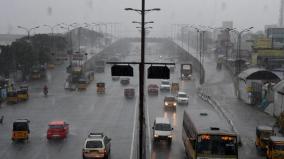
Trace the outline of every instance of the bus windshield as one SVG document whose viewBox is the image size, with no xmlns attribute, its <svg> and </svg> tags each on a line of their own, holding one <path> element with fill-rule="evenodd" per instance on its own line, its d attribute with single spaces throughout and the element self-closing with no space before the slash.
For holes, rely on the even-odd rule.
<svg viewBox="0 0 284 159">
<path fill-rule="evenodd" d="M 203 155 L 237 155 L 237 147 L 238 149 L 236 142 L 237 142 L 236 137 L 227 136 L 213 135 L 202 135 L 198 137 L 197 149 L 197 153 Z"/>
<path fill-rule="evenodd" d="M 277 150 L 282 151 L 284 150 L 284 145 L 273 145 L 273 150 Z"/>
</svg>

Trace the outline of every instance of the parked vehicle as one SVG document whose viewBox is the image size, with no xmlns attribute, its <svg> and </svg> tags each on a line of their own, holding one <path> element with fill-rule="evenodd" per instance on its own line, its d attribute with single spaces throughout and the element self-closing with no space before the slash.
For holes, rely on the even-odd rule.
<svg viewBox="0 0 284 159">
<path fill-rule="evenodd" d="M 111 147 L 111 138 L 110 138 L 102 133 L 90 133 L 85 141 L 82 151 L 82 155 L 83 159 L 97 158 L 108 159 L 110 155 Z"/>
<path fill-rule="evenodd" d="M 51 121 L 53 122 L 49 122 L 48 125 L 47 135 L 47 139 L 58 138 L 62 139 L 66 138 L 69 132 L 69 124 L 64 121 Z"/>
<path fill-rule="evenodd" d="M 27 119 L 17 119 L 17 120 L 13 122 L 13 126 L 12 139 L 14 141 L 26 140 L 26 142 L 29 138 L 30 132 L 29 125 L 30 121 Z"/>
</svg>

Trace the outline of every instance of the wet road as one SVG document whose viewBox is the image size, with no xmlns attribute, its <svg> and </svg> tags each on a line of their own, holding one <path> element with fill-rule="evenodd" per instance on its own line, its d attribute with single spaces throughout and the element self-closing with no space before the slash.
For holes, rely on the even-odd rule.
<svg viewBox="0 0 284 159">
<path fill-rule="evenodd" d="M 132 159 L 137 157 L 137 133 L 138 127 L 137 123 L 138 85 L 138 67 L 134 65 L 134 77 L 130 78 L 130 86 L 135 88 L 136 92 L 136 98 L 128 100 L 123 96 L 123 89 L 129 86 L 123 86 L 117 81 L 112 81 L 110 74 L 110 66 L 106 65 L 106 73 L 95 74 L 95 81 L 91 83 L 86 91 L 78 92 L 77 91 L 71 92 L 64 89 L 64 82 L 67 76 L 65 72 L 65 66 L 61 65 L 55 69 L 48 72 L 47 80 L 39 81 L 35 81 L 31 83 L 31 96 L 29 101 L 14 105 L 4 105 L 0 110 L 0 114 L 5 115 L 4 124 L 0 126 L 0 158 L 11 159 L 19 158 L 24 159 L 35 159 L 39 158 L 52 159 L 76 159 L 81 158 L 81 151 L 84 140 L 88 133 L 93 131 L 103 132 L 111 138 L 112 142 L 111 158 L 123 159 L 128 158 Z M 181 140 L 182 120 L 182 115 L 184 110 L 195 108 L 210 109 L 214 109 L 209 105 L 200 99 L 197 95 L 198 78 L 194 71 L 194 76 L 193 80 L 180 82 L 180 89 L 188 93 L 190 97 L 189 105 L 177 106 L 176 111 L 167 111 L 163 109 L 163 100 L 165 95 L 170 95 L 170 92 L 159 92 L 159 96 L 149 96 L 145 90 L 145 100 L 147 144 L 147 158 L 169 158 L 167 159 L 185 158 L 183 144 Z M 259 112 L 256 119 L 250 115 L 256 112 L 253 108 L 241 107 L 233 107 L 231 104 L 238 101 L 231 99 L 228 100 L 223 99 L 222 105 L 230 105 L 226 109 L 234 121 L 245 141 L 245 145 L 249 145 L 249 150 L 244 146 L 240 153 L 249 158 L 258 158 L 257 155 L 248 153 L 254 149 L 251 146 L 255 127 L 251 126 L 255 124 L 263 118 L 270 118 Z M 146 50 L 146 62 L 172 62 L 181 63 L 188 60 L 185 52 L 175 52 L 176 50 L 164 44 L 158 43 L 148 43 Z M 171 147 L 162 142 L 156 145 L 152 145 L 152 127 L 154 118 L 164 116 L 169 117 L 174 129 L 174 135 Z M 12 122 L 18 118 L 27 118 L 31 120 L 31 137 L 29 143 L 14 143 L 10 140 L 12 127 Z M 63 119 L 70 123 L 70 133 L 66 140 L 60 141 L 46 141 L 47 122 L 54 120 L 59 120 Z M 104 57 L 110 57 L 119 55 L 120 61 L 139 61 L 140 43 L 131 43 L 131 45 L 117 49 L 111 49 L 106 52 Z M 225 84 L 222 78 L 215 75 L 214 80 L 211 84 L 209 78 L 207 79 L 209 91 L 210 86 L 215 86 L 218 88 L 212 87 L 212 92 L 218 95 L 218 91 L 214 92 L 215 89 L 219 89 L 230 92 L 231 88 Z M 106 85 L 106 95 L 97 95 L 95 82 L 105 81 Z M 179 65 L 177 65 L 174 73 L 171 74 L 171 81 L 179 82 Z M 41 91 L 45 83 L 49 88 L 49 93 L 48 97 L 44 97 Z M 242 118 L 235 114 L 235 111 L 246 111 L 247 115 Z M 160 84 L 160 80 L 146 80 L 145 85 L 145 89 L 149 83 Z M 247 122 L 249 117 L 254 118 Z"/>
</svg>

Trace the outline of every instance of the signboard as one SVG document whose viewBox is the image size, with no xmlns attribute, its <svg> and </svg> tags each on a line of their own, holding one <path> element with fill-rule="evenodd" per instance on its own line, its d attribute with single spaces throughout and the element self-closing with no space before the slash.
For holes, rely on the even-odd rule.
<svg viewBox="0 0 284 159">
<path fill-rule="evenodd" d="M 133 68 L 129 65 L 113 65 L 111 68 L 111 75 L 114 76 L 133 76 Z"/>
<path fill-rule="evenodd" d="M 150 66 L 148 69 L 148 79 L 169 79 L 170 77 L 170 71 L 168 67 L 166 66 Z"/>
<path fill-rule="evenodd" d="M 82 54 L 72 54 L 72 59 L 75 60 L 83 60 L 84 59 L 84 55 Z"/>
<path fill-rule="evenodd" d="M 272 47 L 272 43 L 271 39 L 263 37 L 257 39 L 255 44 L 255 48 L 271 48 Z"/>
</svg>

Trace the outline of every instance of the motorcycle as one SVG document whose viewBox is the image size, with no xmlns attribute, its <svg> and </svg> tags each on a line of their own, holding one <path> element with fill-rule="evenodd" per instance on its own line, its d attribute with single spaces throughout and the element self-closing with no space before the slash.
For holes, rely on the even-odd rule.
<svg viewBox="0 0 284 159">
<path fill-rule="evenodd" d="M 46 97 L 48 94 L 48 89 L 44 89 L 43 92 Z"/>
</svg>

